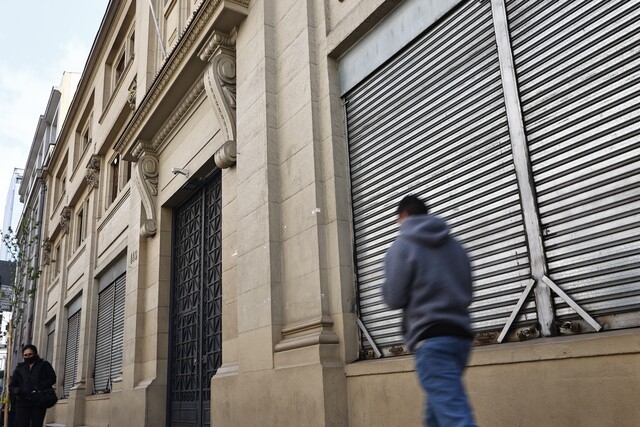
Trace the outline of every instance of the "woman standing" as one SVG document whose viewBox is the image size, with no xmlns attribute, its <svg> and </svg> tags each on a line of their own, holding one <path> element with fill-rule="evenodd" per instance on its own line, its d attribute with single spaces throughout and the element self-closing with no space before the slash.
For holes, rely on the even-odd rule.
<svg viewBox="0 0 640 427">
<path fill-rule="evenodd" d="M 18 364 L 11 378 L 9 391 L 15 398 L 15 405 L 13 409 L 15 412 L 15 420 L 14 427 L 42 427 L 46 411 L 46 407 L 33 399 L 35 393 L 46 390 L 51 389 L 56 382 L 56 375 L 54 369 L 48 361 L 41 359 L 38 355 L 36 345 L 28 344 L 23 347 L 22 353 L 24 362 Z"/>
</svg>

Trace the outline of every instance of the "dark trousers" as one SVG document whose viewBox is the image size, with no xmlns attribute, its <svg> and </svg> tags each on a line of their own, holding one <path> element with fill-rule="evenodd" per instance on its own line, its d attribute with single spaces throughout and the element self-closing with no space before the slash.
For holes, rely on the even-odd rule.
<svg viewBox="0 0 640 427">
<path fill-rule="evenodd" d="M 15 420 L 13 424 L 14 427 L 42 427 L 43 425 L 46 412 L 46 408 L 37 406 L 26 406 L 24 407 L 20 406 L 14 408 L 15 414 Z"/>
</svg>

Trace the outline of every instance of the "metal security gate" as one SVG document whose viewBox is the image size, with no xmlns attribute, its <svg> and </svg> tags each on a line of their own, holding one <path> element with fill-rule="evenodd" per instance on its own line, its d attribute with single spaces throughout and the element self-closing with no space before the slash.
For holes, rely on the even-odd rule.
<svg viewBox="0 0 640 427">
<path fill-rule="evenodd" d="M 640 173 L 640 0 L 603 2 L 589 1 L 534 2 L 528 1 L 507 1 L 507 10 L 517 76 L 548 265 L 549 277 L 588 312 L 608 328 L 638 326 L 640 320 Z M 561 298 L 555 298 L 556 316 L 562 320 L 577 319 L 575 312 Z"/>
<path fill-rule="evenodd" d="M 210 382 L 221 362 L 221 179 L 218 171 L 202 188 L 174 212 L 174 233 L 173 278 L 171 302 L 170 387 L 169 394 L 170 414 L 168 418 L 172 427 L 210 425 Z"/>
<path fill-rule="evenodd" d="M 471 254 L 474 278 L 473 326 L 480 341 L 500 343 L 519 321 L 518 339 L 640 325 L 640 116 L 640 0 L 612 2 L 546 2 L 492 0 L 461 2 L 444 18 L 345 95 L 350 158 L 360 325 L 363 332 L 363 347 L 392 354 L 403 353 L 399 312 L 389 311 L 381 300 L 384 254 L 396 236 L 394 208 L 400 196 L 411 192 L 425 197 L 435 214 L 445 217 Z"/>
<path fill-rule="evenodd" d="M 497 56 L 490 2 L 469 1 L 464 3 L 433 28 L 413 42 L 380 69 L 345 96 L 349 144 L 360 318 L 375 344 L 385 353 L 403 353 L 400 312 L 388 309 L 382 300 L 380 290 L 383 279 L 383 258 L 397 231 L 395 208 L 401 196 L 411 193 L 423 196 L 433 213 L 446 219 L 470 253 L 473 269 L 475 299 L 471 308 L 473 325 L 476 331 L 501 329 L 531 277 L 527 253 L 520 198 L 514 169 Z M 517 321 L 535 322 L 536 316 L 534 300 L 529 297 Z M 369 340 L 363 333 L 363 347 L 371 347 Z"/>
</svg>

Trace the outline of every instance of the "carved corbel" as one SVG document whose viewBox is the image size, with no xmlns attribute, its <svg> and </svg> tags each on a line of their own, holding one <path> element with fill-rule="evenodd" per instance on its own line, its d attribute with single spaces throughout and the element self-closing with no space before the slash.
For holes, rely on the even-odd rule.
<svg viewBox="0 0 640 427">
<path fill-rule="evenodd" d="M 70 207 L 64 207 L 61 212 L 60 219 L 60 226 L 63 233 L 64 234 L 68 234 L 72 211 Z"/>
<path fill-rule="evenodd" d="M 227 140 L 223 145 L 223 146 L 214 153 L 214 162 L 219 168 L 224 169 L 233 166 L 236 162 L 236 145 L 235 141 Z"/>
<path fill-rule="evenodd" d="M 93 189 L 94 188 L 98 188 L 99 184 L 100 170 L 100 157 L 96 155 L 92 155 L 86 167 L 85 177 L 87 181 L 89 188 Z"/>
<path fill-rule="evenodd" d="M 52 246 L 51 242 L 48 238 L 43 242 L 42 249 L 42 263 L 46 265 L 51 263 L 51 254 Z"/>
<path fill-rule="evenodd" d="M 136 182 L 140 193 L 145 215 L 141 225 L 141 235 L 148 238 L 155 236 L 157 229 L 156 210 L 155 208 L 158 191 L 158 160 L 156 155 L 152 152 L 144 150 L 137 161 L 136 169 L 137 177 Z"/>
<path fill-rule="evenodd" d="M 128 91 L 127 102 L 129 106 L 132 110 L 135 110 L 136 106 L 137 86 L 137 79 L 134 79 L 131 84 Z"/>
<path fill-rule="evenodd" d="M 214 30 L 211 36 L 199 54 L 200 59 L 209 63 L 204 75 L 204 85 L 207 96 L 220 122 L 225 141 L 222 147 L 215 153 L 214 158 L 217 166 L 221 168 L 228 168 L 236 163 L 236 61 L 235 56 L 236 34 L 235 30 L 229 35 Z"/>
</svg>

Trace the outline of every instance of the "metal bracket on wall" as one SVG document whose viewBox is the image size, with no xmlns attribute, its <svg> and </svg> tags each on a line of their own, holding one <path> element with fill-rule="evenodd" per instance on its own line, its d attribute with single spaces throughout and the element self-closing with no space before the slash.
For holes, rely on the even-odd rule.
<svg viewBox="0 0 640 427">
<path fill-rule="evenodd" d="M 602 326 L 573 300 L 557 285 L 546 276 L 543 276 L 541 280 L 548 286 L 570 306 L 586 321 L 597 331 L 601 331 Z"/>
<path fill-rule="evenodd" d="M 601 330 L 602 326 L 573 300 L 557 285 L 549 278 L 545 275 L 540 280 L 550 288 L 572 308 L 597 331 Z M 503 328 L 497 340 L 500 344 L 504 339 L 508 331 L 513 323 L 526 299 L 533 288 L 536 282 L 533 278 L 525 288 L 520 297 L 509 318 Z"/>
<path fill-rule="evenodd" d="M 382 358 L 383 356 L 381 352 L 374 341 L 363 323 L 360 318 L 356 317 L 356 320 L 359 327 L 371 345 L 373 350 L 378 358 Z"/>
<path fill-rule="evenodd" d="M 497 340 L 498 343 L 501 343 L 505 337 L 512 324 L 519 312 L 521 308 L 536 282 L 532 278 L 525 288 L 520 297 L 516 305 L 512 311 L 510 315 Z"/>
</svg>

